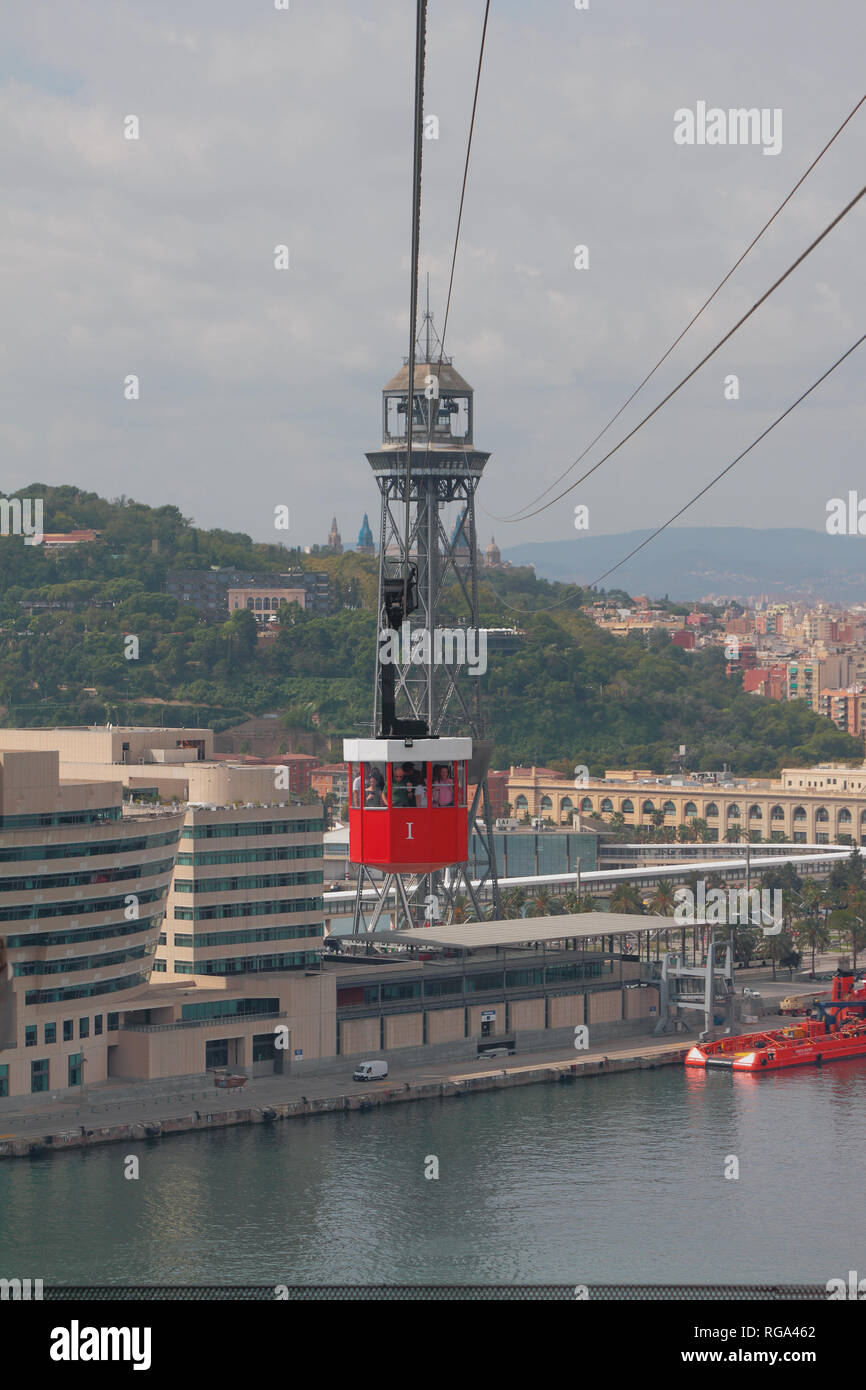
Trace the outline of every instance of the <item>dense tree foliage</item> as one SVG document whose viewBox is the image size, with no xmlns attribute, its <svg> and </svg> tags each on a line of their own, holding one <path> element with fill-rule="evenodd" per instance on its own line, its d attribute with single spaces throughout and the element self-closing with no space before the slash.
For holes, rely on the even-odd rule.
<svg viewBox="0 0 866 1390">
<path fill-rule="evenodd" d="M 93 528 L 100 539 L 59 552 L 25 544 L 18 536 L 0 538 L 0 699 L 6 724 L 42 725 L 104 721 L 208 723 L 220 728 L 251 715 L 277 711 L 286 726 L 315 727 L 335 738 L 370 728 L 375 635 L 376 562 L 352 552 L 337 557 L 254 543 L 246 534 L 198 529 L 173 506 L 151 508 L 125 498 L 110 502 L 72 487 L 31 484 L 16 496 L 44 499 L 43 531 Z M 775 773 L 779 766 L 833 759 L 862 760 L 862 745 L 800 702 L 779 703 L 743 693 L 725 671 L 721 650 L 683 652 L 662 632 L 620 639 L 598 628 L 580 607 L 599 594 L 538 580 L 528 568 L 484 573 L 480 590 L 481 622 L 490 627 L 518 628 L 524 635 L 516 653 L 490 652 L 482 682 L 487 720 L 495 742 L 494 767 L 520 762 L 558 766 L 565 772 L 581 762 L 595 775 L 608 767 L 645 767 L 664 772 L 680 743 L 687 744 L 690 765 L 750 775 Z M 209 621 L 164 592 L 168 569 L 216 566 L 265 571 L 328 569 L 337 612 L 325 618 L 292 606 L 281 610 L 278 629 L 262 641 L 248 611 Z M 464 614 L 461 586 L 453 581 L 444 594 L 443 622 L 457 622 Z M 604 597 L 629 604 L 629 595 L 613 590 Z M 31 603 L 58 605 L 27 612 Z M 137 656 L 131 656 L 130 636 L 137 638 Z"/>
</svg>

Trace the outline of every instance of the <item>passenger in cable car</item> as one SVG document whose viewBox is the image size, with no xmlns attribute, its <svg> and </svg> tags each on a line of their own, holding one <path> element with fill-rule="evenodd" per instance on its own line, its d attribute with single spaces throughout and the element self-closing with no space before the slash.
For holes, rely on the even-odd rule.
<svg viewBox="0 0 866 1390">
<path fill-rule="evenodd" d="M 414 766 L 412 774 L 412 778 L 414 786 L 414 801 L 416 806 L 420 808 L 426 808 L 427 804 L 426 775 L 426 764 L 422 763 Z"/>
<path fill-rule="evenodd" d="M 434 806 L 444 807 L 453 805 L 453 781 L 448 767 L 444 764 L 434 765 L 433 774 L 432 801 Z"/>
<path fill-rule="evenodd" d="M 411 779 L 412 764 L 407 762 L 402 764 L 395 763 L 392 767 L 392 788 L 391 803 L 393 807 L 408 807 L 414 803 L 414 783 Z"/>
<path fill-rule="evenodd" d="M 371 768 L 368 773 L 365 800 L 365 807 L 384 807 L 385 803 L 384 793 L 385 783 L 383 774 L 376 768 Z"/>
</svg>

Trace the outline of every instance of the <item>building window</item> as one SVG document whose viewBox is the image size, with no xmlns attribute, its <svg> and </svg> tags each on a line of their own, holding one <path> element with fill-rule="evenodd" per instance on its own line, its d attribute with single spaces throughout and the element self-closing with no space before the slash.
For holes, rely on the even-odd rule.
<svg viewBox="0 0 866 1390">
<path fill-rule="evenodd" d="M 7 1098 L 9 1094 L 8 1064 L 0 1064 L 0 1098 Z"/>
<path fill-rule="evenodd" d="M 119 1028 L 119 1014 L 115 1012 L 107 1014 L 107 1031 L 117 1031 Z"/>
<path fill-rule="evenodd" d="M 446 995 L 462 994 L 462 981 L 460 977 L 452 977 L 444 980 L 435 979 L 424 981 L 424 997 L 436 997 Z"/>
<path fill-rule="evenodd" d="M 27 1025 L 25 1028 L 25 1046 L 35 1046 L 37 1043 L 37 1030 L 36 1025 Z"/>
<path fill-rule="evenodd" d="M 712 802 L 705 807 L 705 818 L 717 818 L 719 814 L 718 806 Z"/>
<path fill-rule="evenodd" d="M 201 1004 L 185 1004 L 181 1006 L 181 1020 L 185 1022 L 191 1020 L 205 1020 L 233 1016 L 254 1016 L 258 1014 L 271 1014 L 279 1012 L 280 1005 L 278 997 L 252 997 L 254 998 L 224 1000 Z"/>
<path fill-rule="evenodd" d="M 506 988 L 516 988 L 543 984 L 543 970 L 539 968 L 532 969 L 508 971 L 506 975 Z"/>
<path fill-rule="evenodd" d="M 205 1068 L 210 1069 L 218 1067 L 224 1067 L 228 1065 L 228 1039 L 217 1040 L 206 1041 Z"/>
<path fill-rule="evenodd" d="M 46 1059 L 31 1062 L 31 1093 L 35 1094 L 49 1091 L 49 1061 Z"/>
<path fill-rule="evenodd" d="M 778 821 L 784 820 L 784 811 L 781 805 L 774 805 L 771 809 L 771 820 Z"/>
<path fill-rule="evenodd" d="M 67 1083 L 69 1087 L 74 1087 L 82 1085 L 82 1053 L 77 1053 L 68 1055 L 68 1079 Z"/>
<path fill-rule="evenodd" d="M 155 960 L 153 964 L 153 970 L 157 973 L 165 973 L 167 968 L 165 960 Z"/>
<path fill-rule="evenodd" d="M 65 1020 L 62 1025 L 63 1029 L 63 1041 L 72 1041 L 74 1034 L 74 1020 Z"/>
<path fill-rule="evenodd" d="M 676 815 L 676 805 L 671 801 L 666 801 L 663 805 L 662 810 L 665 815 Z"/>
<path fill-rule="evenodd" d="M 253 1063 L 273 1062 L 276 1056 L 275 1035 L 271 1033 L 262 1035 L 253 1035 L 252 1058 Z"/>
<path fill-rule="evenodd" d="M 762 820 L 762 808 L 756 804 L 750 807 L 749 812 L 749 820 Z"/>
<path fill-rule="evenodd" d="M 51 1022 L 44 1025 L 44 1040 L 45 1044 L 54 1044 L 56 1041 L 56 1023 Z"/>
<path fill-rule="evenodd" d="M 727 819 L 740 819 L 740 808 L 735 802 L 727 808 Z"/>
<path fill-rule="evenodd" d="M 838 822 L 841 824 L 850 824 L 852 820 L 851 812 L 847 809 L 842 808 L 838 815 Z"/>
<path fill-rule="evenodd" d="M 622 813 L 630 815 L 634 813 L 634 805 L 632 799 L 626 798 L 622 804 Z"/>
<path fill-rule="evenodd" d="M 642 810 L 643 814 L 652 814 L 655 810 L 652 800 L 645 800 L 642 805 Z"/>
<path fill-rule="evenodd" d="M 416 998 L 421 996 L 421 980 L 398 984 L 382 984 L 381 989 L 382 1003 Z"/>
<path fill-rule="evenodd" d="M 830 818 L 827 809 L 823 807 L 819 807 L 816 813 L 816 822 L 828 822 Z"/>
<path fill-rule="evenodd" d="M 690 818 L 697 818 L 697 808 L 696 804 L 692 802 L 688 802 L 685 806 L 683 815 Z"/>
<path fill-rule="evenodd" d="M 89 1018 L 84 1017 L 79 1019 L 79 1038 L 89 1038 Z"/>
<path fill-rule="evenodd" d="M 95 1035 L 101 1035 L 103 1031 L 103 1015 L 96 1015 L 94 1018 L 94 1031 Z"/>
<path fill-rule="evenodd" d="M 467 976 L 465 986 L 467 993 L 488 991 L 502 988 L 502 975 L 500 971 Z"/>
</svg>

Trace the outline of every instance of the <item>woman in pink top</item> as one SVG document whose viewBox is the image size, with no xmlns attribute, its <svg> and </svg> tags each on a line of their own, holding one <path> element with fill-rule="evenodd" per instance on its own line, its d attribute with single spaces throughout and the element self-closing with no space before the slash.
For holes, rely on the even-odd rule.
<svg viewBox="0 0 866 1390">
<path fill-rule="evenodd" d="M 450 770 L 446 765 L 437 765 L 434 770 L 433 793 L 433 804 L 440 807 L 453 806 L 453 782 Z"/>
</svg>

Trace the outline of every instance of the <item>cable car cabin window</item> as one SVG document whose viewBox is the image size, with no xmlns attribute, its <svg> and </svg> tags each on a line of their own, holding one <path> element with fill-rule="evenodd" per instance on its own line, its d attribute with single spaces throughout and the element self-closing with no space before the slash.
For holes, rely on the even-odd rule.
<svg viewBox="0 0 866 1390">
<path fill-rule="evenodd" d="M 350 764 L 349 773 L 349 780 L 351 792 L 351 796 L 350 805 L 352 809 L 360 809 L 362 802 L 362 791 L 363 787 L 362 766 L 359 764 Z"/>
<path fill-rule="evenodd" d="M 382 763 L 363 764 L 364 772 L 364 808 L 385 808 L 386 802 L 386 764 Z"/>
<path fill-rule="evenodd" d="M 454 763 L 434 763 L 432 774 L 432 806 L 442 808 L 454 806 Z"/>
<path fill-rule="evenodd" d="M 457 805 L 462 808 L 466 808 L 466 765 L 462 762 L 456 763 L 457 771 Z"/>
<path fill-rule="evenodd" d="M 391 764 L 391 806 L 395 808 L 426 807 L 428 803 L 428 764 L 423 762 L 405 762 Z"/>
</svg>

